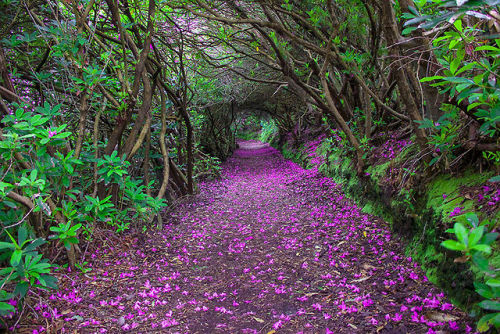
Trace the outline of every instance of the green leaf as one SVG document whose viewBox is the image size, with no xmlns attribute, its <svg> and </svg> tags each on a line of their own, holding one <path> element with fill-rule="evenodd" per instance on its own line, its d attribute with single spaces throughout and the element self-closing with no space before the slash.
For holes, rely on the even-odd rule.
<svg viewBox="0 0 500 334">
<path fill-rule="evenodd" d="M 18 209 L 18 207 L 15 202 L 10 201 L 5 199 L 4 198 L 2 203 L 7 206 L 13 209 Z"/>
<path fill-rule="evenodd" d="M 403 37 L 404 36 L 408 35 L 412 32 L 418 28 L 415 27 L 409 27 L 405 28 L 402 32 Z"/>
<path fill-rule="evenodd" d="M 25 249 L 25 251 L 32 251 L 36 249 L 38 247 L 46 243 L 45 239 L 39 238 L 30 243 Z"/>
<path fill-rule="evenodd" d="M 469 235 L 469 247 L 472 247 L 477 244 L 479 240 L 481 240 L 482 237 L 484 233 L 484 226 L 480 226 L 472 230 Z"/>
<path fill-rule="evenodd" d="M 49 230 L 53 232 L 60 232 L 62 231 L 59 227 L 51 226 Z"/>
<path fill-rule="evenodd" d="M 13 250 L 17 247 L 14 244 L 6 242 L 0 242 L 0 250 L 5 249 L 9 249 Z"/>
<path fill-rule="evenodd" d="M 454 76 L 456 72 L 458 68 L 458 67 L 461 63 L 461 59 L 459 58 L 455 58 L 450 64 L 450 71 Z"/>
<path fill-rule="evenodd" d="M 483 252 L 487 254 L 491 254 L 491 247 L 487 245 L 481 244 L 479 244 L 472 247 L 471 248 L 471 249 L 476 250 Z"/>
<path fill-rule="evenodd" d="M 488 261 L 481 252 L 477 252 L 472 255 L 472 261 L 481 271 L 485 272 L 490 273 L 491 271 L 489 267 L 489 263 Z"/>
<path fill-rule="evenodd" d="M 73 233 L 73 234 L 76 233 L 77 230 L 81 228 L 82 224 L 79 223 L 77 224 L 72 227 L 71 227 L 69 231 Z"/>
<path fill-rule="evenodd" d="M 445 80 L 445 81 L 458 84 L 469 83 L 473 84 L 474 82 L 471 80 L 466 78 L 460 77 L 444 77 L 443 80 Z"/>
<path fill-rule="evenodd" d="M 431 166 L 438 162 L 440 158 L 441 157 L 436 157 L 434 158 L 430 161 L 429 166 Z"/>
<path fill-rule="evenodd" d="M 473 77 L 473 80 L 475 84 L 480 85 L 484 80 L 486 76 L 487 79 L 487 74 L 483 73 L 480 74 Z"/>
<path fill-rule="evenodd" d="M 442 76 L 432 76 L 430 77 L 425 77 L 420 80 L 420 82 L 427 82 L 436 80 L 445 78 Z"/>
<path fill-rule="evenodd" d="M 489 245 L 494 242 L 497 238 L 499 234 L 500 233 L 495 232 L 491 232 L 486 234 L 481 242 L 483 244 Z"/>
<path fill-rule="evenodd" d="M 441 243 L 441 245 L 444 247 L 451 250 L 459 251 L 463 251 L 467 248 L 466 247 L 465 245 L 454 240 L 446 240 Z"/>
<path fill-rule="evenodd" d="M 57 134 L 52 137 L 53 138 L 61 139 L 69 137 L 72 133 L 70 132 L 62 132 Z"/>
<path fill-rule="evenodd" d="M 0 315 L 5 316 L 11 314 L 9 313 L 15 312 L 15 308 L 11 305 L 7 303 L 3 302 L 0 302 Z"/>
<path fill-rule="evenodd" d="M 24 281 L 17 283 L 15 290 L 14 291 L 14 295 L 18 295 L 22 297 L 23 297 L 27 294 L 29 287 L 29 283 Z"/>
<path fill-rule="evenodd" d="M 53 276 L 49 275 L 41 275 L 40 278 L 43 278 L 47 287 L 49 288 L 56 289 L 58 288 L 57 283 L 57 278 Z"/>
<path fill-rule="evenodd" d="M 20 227 L 18 231 L 18 245 L 22 245 L 26 240 L 28 234 L 27 231 L 26 227 L 24 225 Z"/>
<path fill-rule="evenodd" d="M 66 175 L 65 175 L 61 178 L 61 182 L 65 187 L 69 187 L 70 183 L 70 178 Z"/>
<path fill-rule="evenodd" d="M 495 317 L 493 317 L 493 318 L 490 322 L 494 327 L 498 329 L 499 327 L 500 329 L 500 312 L 496 312 L 498 313 L 495 313 Z"/>
<path fill-rule="evenodd" d="M 500 287 L 500 279 L 489 279 L 486 283 L 488 286 L 496 288 Z"/>
<path fill-rule="evenodd" d="M 476 293 L 477 293 L 484 298 L 489 299 L 493 298 L 494 295 L 491 288 L 485 284 L 478 282 L 473 282 L 475 289 Z"/>
<path fill-rule="evenodd" d="M 74 170 L 74 167 L 71 165 L 67 164 L 66 166 L 65 164 L 65 169 L 71 174 L 73 174 Z"/>
<path fill-rule="evenodd" d="M 461 92 L 472 85 L 472 83 L 463 83 L 465 84 L 460 84 L 455 87 L 455 88 L 459 93 Z"/>
<path fill-rule="evenodd" d="M 67 239 L 69 243 L 70 242 L 72 244 L 78 244 L 79 242 L 79 240 L 75 237 L 71 237 Z"/>
<path fill-rule="evenodd" d="M 496 317 L 497 318 L 496 320 L 498 323 L 499 319 L 499 315 L 498 313 L 495 313 L 491 314 L 487 314 L 485 315 L 478 321 L 477 326 L 478 331 L 480 331 L 482 333 L 488 331 L 491 325 L 494 321 Z"/>
<path fill-rule="evenodd" d="M 35 169 L 33 169 L 30 174 L 30 178 L 31 182 L 34 182 L 37 178 L 38 171 Z"/>
<path fill-rule="evenodd" d="M 495 301 L 491 300 L 485 300 L 477 304 L 480 306 L 480 307 L 487 310 L 500 311 L 500 302 Z"/>
<path fill-rule="evenodd" d="M 458 70 L 455 74 L 456 75 L 458 75 L 475 67 L 476 63 L 477 62 L 474 62 L 470 63 L 464 66 Z"/>
<path fill-rule="evenodd" d="M 468 245 L 468 235 L 467 230 L 462 224 L 457 222 L 454 225 L 455 234 L 457 238 L 460 242 L 466 246 Z"/>
<path fill-rule="evenodd" d="M 41 286 L 46 286 L 46 283 L 44 278 L 40 276 L 37 278 L 40 283 Z"/>
<path fill-rule="evenodd" d="M 475 48 L 475 51 L 492 51 L 499 52 L 500 54 L 500 48 L 495 47 L 490 45 L 486 45 Z"/>
<path fill-rule="evenodd" d="M 477 227 L 479 224 L 479 220 L 477 216 L 474 212 L 470 212 L 466 214 L 465 217 L 467 221 L 468 222 L 469 222 L 472 227 Z"/>
<path fill-rule="evenodd" d="M 20 263 L 22 256 L 23 253 L 22 250 L 16 249 L 13 253 L 10 260 L 11 265 L 15 267 L 16 266 Z"/>
</svg>

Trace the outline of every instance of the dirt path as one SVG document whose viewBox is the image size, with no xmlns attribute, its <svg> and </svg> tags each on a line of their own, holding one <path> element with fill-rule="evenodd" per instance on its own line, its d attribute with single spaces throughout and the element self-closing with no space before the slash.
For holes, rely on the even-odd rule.
<svg viewBox="0 0 500 334">
<path fill-rule="evenodd" d="M 246 142 L 224 166 L 223 179 L 201 184 L 201 194 L 176 207 L 163 232 L 107 240 L 92 253 L 89 266 L 93 269 L 83 281 L 73 273 L 64 275 L 61 291 L 39 303 L 20 329 L 32 331 L 35 323 L 51 331 L 117 333 L 125 331 L 137 333 L 155 332 L 176 333 L 358 333 L 431 333 L 465 332 L 463 317 L 426 279 L 418 265 L 404 256 L 385 223 L 362 213 L 358 207 L 344 197 L 339 187 L 313 170 L 305 170 L 283 158 L 276 150 L 260 143 Z"/>
</svg>

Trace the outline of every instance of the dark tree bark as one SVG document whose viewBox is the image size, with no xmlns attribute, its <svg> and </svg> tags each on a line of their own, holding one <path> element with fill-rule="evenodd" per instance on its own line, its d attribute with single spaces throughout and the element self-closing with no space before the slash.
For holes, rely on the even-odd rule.
<svg viewBox="0 0 500 334">
<path fill-rule="evenodd" d="M 402 64 L 401 60 L 403 53 L 399 44 L 401 38 L 391 1 L 380 0 L 379 3 L 382 10 L 382 18 L 384 34 L 387 43 L 390 56 L 394 59 L 393 66 L 394 73 L 400 94 L 401 99 L 406 108 L 406 110 L 411 119 L 411 124 L 417 137 L 417 141 L 421 150 L 427 150 L 427 141 L 425 131 L 419 128 L 419 124 L 415 121 L 422 121 L 422 117 L 415 102 L 407 77 L 406 71 L 412 71 Z"/>
</svg>

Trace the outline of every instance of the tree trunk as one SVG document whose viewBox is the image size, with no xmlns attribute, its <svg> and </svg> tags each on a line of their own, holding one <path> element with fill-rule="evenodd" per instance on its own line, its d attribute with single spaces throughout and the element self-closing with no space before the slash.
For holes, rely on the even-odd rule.
<svg viewBox="0 0 500 334">
<path fill-rule="evenodd" d="M 146 67 L 146 63 L 150 49 L 150 47 L 154 33 L 154 25 L 153 23 L 155 7 L 155 0 L 150 0 L 149 2 L 148 23 L 147 32 L 135 70 L 134 79 L 131 92 L 130 93 L 127 100 L 127 106 L 124 112 L 122 112 L 118 115 L 115 127 L 108 139 L 108 143 L 104 154 L 109 155 L 114 151 L 116 146 L 120 143 L 124 130 L 130 121 L 136 104 L 140 86 L 140 82 L 143 77 L 144 72 L 147 71 Z M 113 19 L 118 27 L 120 18 L 118 11 L 114 3 L 110 0 L 108 3 L 113 13 Z"/>
<path fill-rule="evenodd" d="M 187 109 L 185 107 L 181 107 L 181 114 L 185 123 L 187 131 L 186 152 L 187 150 L 187 189 L 189 194 L 194 194 L 193 173 L 194 158 L 193 155 L 194 146 L 193 139 L 193 128 L 189 116 Z"/>
<path fill-rule="evenodd" d="M 132 156 L 132 152 L 137 143 L 142 138 L 143 140 L 145 136 L 142 132 L 144 132 L 144 122 L 150 118 L 150 111 L 152 103 L 153 93 L 153 89 L 145 70 L 142 75 L 142 80 L 144 89 L 143 96 L 143 101 L 133 127 L 124 145 L 124 148 L 122 154 L 127 156 L 127 160 L 131 161 Z M 141 130 L 141 132 L 142 137 L 141 135 L 138 140 L 137 136 Z"/>
<path fill-rule="evenodd" d="M 146 144 L 145 151 L 144 155 L 145 155 L 143 167 L 144 179 L 144 184 L 146 188 L 146 192 L 148 196 L 151 196 L 151 191 L 149 183 L 150 183 L 150 158 L 151 136 L 151 131 L 149 126 L 148 132 L 146 136 Z"/>
<path fill-rule="evenodd" d="M 330 110 L 336 121 L 340 126 L 346 135 L 351 145 L 355 148 L 357 159 L 357 170 L 360 175 L 364 168 L 363 151 L 358 141 L 345 121 L 342 117 L 337 109 L 333 100 L 324 75 L 321 76 L 321 81 L 327 102 L 330 108 Z"/>
<path fill-rule="evenodd" d="M 371 101 L 369 96 L 367 92 L 363 91 L 362 90 L 361 94 L 363 98 L 363 109 L 365 114 L 364 133 L 367 139 L 370 139 L 371 137 L 372 120 Z"/>
<path fill-rule="evenodd" d="M 169 179 L 170 175 L 170 168 L 168 152 L 165 141 L 166 129 L 166 115 L 167 111 L 166 104 L 166 95 L 162 89 L 160 89 L 161 97 L 161 120 L 162 126 L 159 138 L 161 152 L 163 159 L 163 178 L 161 186 L 157 195 L 157 199 L 163 198 L 167 189 Z"/>
<path fill-rule="evenodd" d="M 427 149 L 427 139 L 424 130 L 419 128 L 419 124 L 415 121 L 423 121 L 412 94 L 405 71 L 410 69 L 405 68 L 401 62 L 402 54 L 400 47 L 398 44 L 401 38 L 391 2 L 383 0 L 378 2 L 382 9 L 382 15 L 383 29 L 390 55 L 394 60 L 394 74 L 399 90 L 402 102 L 405 105 L 407 112 L 411 119 L 411 124 L 414 129 L 420 149 L 423 151 Z"/>
<path fill-rule="evenodd" d="M 412 41 L 412 43 L 416 43 L 420 46 L 415 52 L 419 55 L 419 60 L 417 66 L 417 72 L 420 79 L 427 76 L 433 76 L 438 69 L 438 62 L 432 50 L 431 42 L 428 37 L 422 36 L 421 32 L 416 31 L 412 33 L 411 37 L 415 37 Z M 422 89 L 421 92 L 426 103 L 425 108 L 426 117 L 436 120 L 444 113 L 440 109 L 442 104 L 444 101 L 444 95 L 440 94 L 437 87 L 432 87 L 430 82 L 425 82 L 420 84 Z M 409 7 L 415 7 L 414 0 L 400 0 L 399 2 L 402 13 L 410 12 Z"/>
</svg>

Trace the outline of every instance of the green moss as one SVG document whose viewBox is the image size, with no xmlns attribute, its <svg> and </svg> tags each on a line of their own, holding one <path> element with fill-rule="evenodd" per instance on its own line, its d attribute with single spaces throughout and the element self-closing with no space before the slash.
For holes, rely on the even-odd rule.
<svg viewBox="0 0 500 334">
<path fill-rule="evenodd" d="M 426 273 L 426 276 L 430 282 L 436 285 L 438 285 L 439 281 L 437 274 L 437 269 L 432 267 L 430 268 L 424 268 Z"/>
<path fill-rule="evenodd" d="M 370 178 L 374 181 L 377 182 L 381 181 L 386 174 L 387 169 L 391 166 L 391 161 L 386 161 L 388 162 L 379 165 L 373 166 L 369 166 L 366 171 L 366 172 L 370 174 Z"/>
<path fill-rule="evenodd" d="M 409 145 L 404 148 L 403 149 L 392 161 L 395 165 L 397 165 L 409 160 L 414 156 L 416 156 L 419 151 L 419 148 L 416 142 L 415 138 L 411 138 L 411 139 L 414 144 Z"/>
<path fill-rule="evenodd" d="M 294 150 L 290 148 L 288 144 L 286 144 L 281 147 L 281 149 L 282 155 L 287 159 L 300 164 L 304 163 L 301 157 L 301 150 L 302 148 L 297 149 L 299 150 Z"/>
<path fill-rule="evenodd" d="M 321 143 L 316 150 L 316 154 L 325 156 L 330 153 L 331 149 L 331 145 L 327 142 L 325 141 Z"/>
<path fill-rule="evenodd" d="M 330 165 L 338 165 L 342 162 L 340 150 L 333 150 L 327 157 L 327 159 Z"/>
<path fill-rule="evenodd" d="M 328 175 L 329 171 L 329 167 L 328 164 L 324 163 L 322 164 L 318 167 L 318 171 L 324 175 Z"/>
<path fill-rule="evenodd" d="M 372 204 L 371 203 L 367 203 L 363 206 L 362 211 L 364 213 L 371 214 L 375 214 L 375 210 Z"/>
<path fill-rule="evenodd" d="M 450 212 L 454 210 L 457 206 L 463 207 L 463 211 L 469 211 L 473 210 L 474 203 L 470 200 L 466 200 L 460 196 L 460 187 L 464 185 L 473 186 L 481 184 L 485 182 L 494 175 L 491 173 L 475 173 L 469 169 L 463 176 L 444 175 L 440 175 L 434 178 L 429 184 L 427 188 L 427 195 L 426 208 L 432 208 L 444 222 L 450 222 Z M 446 198 L 442 198 L 444 193 Z"/>
</svg>

